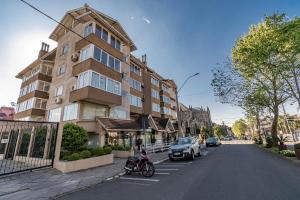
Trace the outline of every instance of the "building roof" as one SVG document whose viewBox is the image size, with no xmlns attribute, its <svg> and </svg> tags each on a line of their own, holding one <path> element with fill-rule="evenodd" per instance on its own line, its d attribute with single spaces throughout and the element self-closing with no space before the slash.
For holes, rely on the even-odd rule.
<svg viewBox="0 0 300 200">
<path fill-rule="evenodd" d="M 124 120 L 115 119 L 107 118 L 97 118 L 97 121 L 101 124 L 104 129 L 109 130 L 138 130 L 142 129 L 142 123 L 141 118 L 136 119 Z"/>
</svg>

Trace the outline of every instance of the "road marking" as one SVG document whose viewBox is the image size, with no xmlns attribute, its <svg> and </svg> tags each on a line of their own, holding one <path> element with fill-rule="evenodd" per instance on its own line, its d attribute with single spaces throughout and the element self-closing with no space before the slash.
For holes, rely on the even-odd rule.
<svg viewBox="0 0 300 200">
<path fill-rule="evenodd" d="M 154 173 L 157 175 L 169 175 L 171 173 L 159 172 Z"/>
<path fill-rule="evenodd" d="M 141 178 L 136 178 L 124 177 L 120 177 L 120 179 L 125 180 L 130 180 L 145 181 L 154 182 L 158 182 L 161 180 L 155 179 L 149 179 L 151 178 L 147 179 Z"/>
<path fill-rule="evenodd" d="M 171 169 L 161 168 L 159 169 L 154 169 L 157 171 L 176 171 L 180 169 Z"/>
<path fill-rule="evenodd" d="M 111 178 L 107 178 L 106 181 L 109 181 L 113 179 L 113 177 L 109 177 Z"/>
<path fill-rule="evenodd" d="M 159 165 L 156 167 L 184 167 L 186 165 Z"/>
<path fill-rule="evenodd" d="M 151 184 L 140 183 L 132 182 L 127 182 L 123 181 L 125 182 L 121 182 L 119 183 L 126 184 L 138 185 L 143 186 L 150 186 Z"/>
</svg>

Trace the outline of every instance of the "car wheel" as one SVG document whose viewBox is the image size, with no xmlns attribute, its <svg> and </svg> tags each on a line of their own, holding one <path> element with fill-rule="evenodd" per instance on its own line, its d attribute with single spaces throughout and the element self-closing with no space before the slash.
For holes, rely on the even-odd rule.
<svg viewBox="0 0 300 200">
<path fill-rule="evenodd" d="M 201 155 L 200 146 L 198 150 L 197 156 L 200 157 Z"/>
<path fill-rule="evenodd" d="M 172 161 L 174 161 L 174 157 L 173 159 L 170 155 L 169 158 L 169 160 Z"/>
<path fill-rule="evenodd" d="M 194 151 L 192 149 L 190 159 L 193 160 L 194 160 L 195 156 Z"/>
</svg>

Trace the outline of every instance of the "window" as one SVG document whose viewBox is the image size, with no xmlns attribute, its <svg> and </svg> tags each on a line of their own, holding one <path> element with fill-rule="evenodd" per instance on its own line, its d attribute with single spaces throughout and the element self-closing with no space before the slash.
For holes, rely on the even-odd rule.
<svg viewBox="0 0 300 200">
<path fill-rule="evenodd" d="M 55 95 L 54 93 L 55 97 L 60 96 L 63 94 L 63 86 L 62 85 L 55 88 Z"/>
<path fill-rule="evenodd" d="M 102 29 L 102 37 L 101 38 L 107 42 L 108 42 L 108 32 L 106 30 Z"/>
<path fill-rule="evenodd" d="M 93 49 L 91 48 L 93 48 L 92 45 L 88 45 L 88 46 L 82 49 L 80 53 L 80 59 L 78 60 L 82 61 L 86 60 L 91 57 Z"/>
<path fill-rule="evenodd" d="M 65 64 L 63 65 L 58 67 L 57 75 L 59 76 L 64 74 L 66 70 L 66 65 Z"/>
<path fill-rule="evenodd" d="M 89 119 L 94 120 L 96 116 L 97 117 L 107 117 L 107 114 L 108 112 L 106 107 L 101 105 L 91 103 L 83 102 L 82 107 L 82 118 L 85 119 Z"/>
<path fill-rule="evenodd" d="M 171 101 L 170 98 L 164 95 L 163 96 L 163 102 L 170 104 Z"/>
<path fill-rule="evenodd" d="M 160 105 L 155 103 L 152 103 L 152 111 L 156 112 L 160 112 Z"/>
<path fill-rule="evenodd" d="M 121 51 L 121 43 L 118 39 L 116 42 L 116 47 L 114 47 L 120 51 Z"/>
<path fill-rule="evenodd" d="M 84 88 L 82 87 L 90 86 L 109 92 L 119 95 L 121 95 L 121 83 L 112 79 L 106 77 L 96 72 L 89 70 L 80 74 L 79 75 L 77 81 L 77 89 Z"/>
<path fill-rule="evenodd" d="M 102 33 L 102 28 L 97 25 L 96 26 L 96 32 L 95 30 L 96 37 L 97 35 L 100 39 L 102 36 L 101 37 Z"/>
<path fill-rule="evenodd" d="M 96 47 L 94 49 L 94 58 L 100 62 L 101 58 L 101 49 L 100 49 Z"/>
<path fill-rule="evenodd" d="M 141 76 L 141 70 L 138 66 L 132 65 L 130 67 L 130 71 L 140 76 Z"/>
<path fill-rule="evenodd" d="M 166 114 L 170 115 L 171 113 L 171 109 L 166 107 L 163 107 L 163 113 Z"/>
<path fill-rule="evenodd" d="M 41 109 L 46 109 L 47 101 L 48 100 L 44 99 L 36 98 L 35 103 L 35 104 L 34 108 Z"/>
<path fill-rule="evenodd" d="M 88 24 L 90 25 L 85 26 L 84 31 L 84 37 L 86 37 L 92 33 L 93 33 L 93 24 Z"/>
<path fill-rule="evenodd" d="M 130 95 L 130 104 L 137 107 L 142 107 L 142 99 L 139 97 L 132 95 Z"/>
<path fill-rule="evenodd" d="M 37 90 L 47 92 L 49 92 L 50 84 L 50 83 L 43 81 L 38 81 L 37 88 Z"/>
<path fill-rule="evenodd" d="M 116 71 L 120 72 L 120 67 L 121 69 L 120 62 L 120 61 L 116 59 L 115 60 L 115 66 L 114 66 Z"/>
<path fill-rule="evenodd" d="M 121 42 L 115 38 L 116 37 L 111 36 L 111 43 L 110 43 L 112 47 L 120 51 L 121 51 Z"/>
<path fill-rule="evenodd" d="M 107 66 L 108 54 L 106 52 L 102 51 L 101 59 L 101 63 Z"/>
<path fill-rule="evenodd" d="M 151 96 L 154 98 L 159 99 L 159 92 L 157 90 L 151 89 Z"/>
<path fill-rule="evenodd" d="M 49 110 L 49 114 L 48 119 L 49 122 L 59 122 L 60 120 L 61 112 L 61 108 L 57 108 L 55 109 Z"/>
<path fill-rule="evenodd" d="M 77 103 L 73 103 L 75 104 L 71 104 L 64 107 L 64 110 L 63 121 L 72 120 L 77 119 L 78 105 Z"/>
<path fill-rule="evenodd" d="M 169 87 L 163 84 L 162 85 L 162 90 L 166 92 L 169 92 Z"/>
<path fill-rule="evenodd" d="M 109 56 L 109 62 L 108 66 L 112 68 L 114 68 L 114 58 L 111 56 Z"/>
<path fill-rule="evenodd" d="M 135 89 L 136 90 L 141 91 L 141 82 L 138 81 L 129 77 L 129 79 L 128 79 L 130 87 Z"/>
<path fill-rule="evenodd" d="M 66 55 L 69 51 L 69 45 L 67 44 L 63 46 L 62 49 L 62 55 Z"/>
<path fill-rule="evenodd" d="M 159 80 L 153 77 L 151 77 L 151 83 L 156 86 L 159 86 Z"/>
</svg>

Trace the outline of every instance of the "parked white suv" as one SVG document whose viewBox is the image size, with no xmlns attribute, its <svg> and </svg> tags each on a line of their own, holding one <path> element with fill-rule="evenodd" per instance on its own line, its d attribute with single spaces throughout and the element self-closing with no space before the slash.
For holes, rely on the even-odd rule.
<svg viewBox="0 0 300 200">
<path fill-rule="evenodd" d="M 197 139 L 193 137 L 182 137 L 184 138 L 180 138 L 172 145 L 171 146 L 168 152 L 168 153 L 170 160 L 180 159 L 183 158 L 190 158 L 192 161 L 195 157 L 195 155 L 201 156 L 200 147 Z"/>
</svg>

